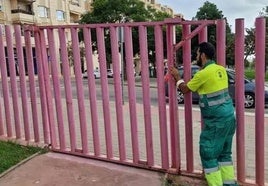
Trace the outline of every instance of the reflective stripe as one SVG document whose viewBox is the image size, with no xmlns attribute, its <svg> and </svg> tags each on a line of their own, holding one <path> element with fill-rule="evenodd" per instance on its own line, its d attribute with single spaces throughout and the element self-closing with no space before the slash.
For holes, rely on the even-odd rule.
<svg viewBox="0 0 268 186">
<path fill-rule="evenodd" d="M 230 97 L 228 94 L 227 96 L 222 98 L 218 100 L 212 101 L 208 101 L 208 106 L 213 106 L 221 104 L 228 100 Z"/>
<path fill-rule="evenodd" d="M 213 93 L 207 94 L 206 93 L 207 97 L 207 98 L 216 97 L 217 96 L 225 93 L 228 92 L 228 89 L 224 89 Z"/>
<path fill-rule="evenodd" d="M 205 104 L 200 102 L 199 105 L 201 107 L 205 107 Z"/>
<path fill-rule="evenodd" d="M 219 167 L 215 167 L 213 168 L 208 168 L 204 169 L 204 171 L 206 174 L 214 172 L 217 172 L 219 169 Z"/>
<path fill-rule="evenodd" d="M 233 162 L 229 161 L 231 162 L 219 162 L 217 163 L 221 166 L 224 166 L 233 165 Z"/>
<path fill-rule="evenodd" d="M 234 180 L 226 180 L 222 182 L 224 183 L 223 184 L 231 185 L 236 184 L 236 181 Z"/>
</svg>

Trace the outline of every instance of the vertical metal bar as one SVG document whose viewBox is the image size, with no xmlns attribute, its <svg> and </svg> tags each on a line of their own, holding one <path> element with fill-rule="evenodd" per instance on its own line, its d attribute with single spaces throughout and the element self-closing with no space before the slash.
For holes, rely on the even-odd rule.
<svg viewBox="0 0 268 186">
<path fill-rule="evenodd" d="M 167 170 L 169 167 L 169 160 L 168 147 L 167 126 L 166 106 L 165 97 L 164 90 L 165 92 L 164 77 L 164 72 L 163 63 L 164 59 L 163 48 L 163 36 L 162 27 L 158 25 L 155 28 L 154 32 L 155 38 L 155 44 L 156 56 L 157 76 L 157 88 L 158 96 L 159 102 L 158 100 L 159 108 L 159 116 L 160 136 L 161 152 L 162 168 Z"/>
<path fill-rule="evenodd" d="M 206 42 L 207 42 L 208 38 L 207 37 L 207 27 L 205 27 L 199 32 L 198 37 L 198 39 L 199 43 Z"/>
<path fill-rule="evenodd" d="M 244 19 L 236 19 L 235 30 L 235 62 L 236 76 L 235 83 L 236 81 L 235 88 L 235 104 L 236 108 L 237 130 L 236 134 L 237 146 L 237 158 L 237 171 L 237 177 L 238 181 L 243 182 L 245 181 L 245 130 L 244 111 L 245 113 L 244 104 L 245 99 L 244 96 L 245 87 L 244 82 L 244 42 L 245 38 L 244 33 Z"/>
<path fill-rule="evenodd" d="M 65 29 L 63 28 L 59 28 L 59 30 L 58 35 L 59 33 L 60 47 L 61 48 L 60 52 L 62 63 L 62 68 L 64 81 L 65 93 L 66 98 L 67 114 L 68 120 L 69 132 L 70 138 L 71 152 L 75 152 L 76 148 L 77 148 L 76 139 L 75 121 L 74 116 L 73 102 L 72 91 L 71 81 L 70 74 L 70 70 L 68 56 L 66 42 L 65 33 Z"/>
<path fill-rule="evenodd" d="M 121 85 L 120 87 L 120 75 L 121 77 L 119 61 L 120 63 L 119 57 L 117 32 L 117 28 L 115 27 L 110 27 L 110 31 L 111 33 L 110 37 L 111 43 L 112 56 L 113 72 L 115 94 L 116 114 L 117 120 L 118 136 L 119 150 L 120 158 L 121 162 L 126 160 L 125 136 L 125 131 L 124 122 L 123 109 L 122 104 L 123 106 L 122 87 Z"/>
<path fill-rule="evenodd" d="M 16 76 L 16 66 L 14 52 L 12 35 L 11 31 L 11 27 L 10 25 L 6 25 L 6 36 L 8 55 L 8 63 L 10 74 L 11 86 L 11 90 L 13 103 L 13 107 L 15 126 L 16 138 L 19 139 L 21 139 L 21 130 L 20 115 L 18 101 L 18 92 Z"/>
<path fill-rule="evenodd" d="M 60 85 L 57 59 L 56 54 L 55 41 L 53 31 L 55 30 L 51 29 L 48 29 L 47 31 L 48 35 L 49 53 L 50 54 L 51 68 L 52 73 L 53 85 L 55 99 L 55 103 L 57 115 L 58 127 L 60 150 L 64 150 L 66 149 L 66 145 L 64 131 L 63 115 L 62 111 L 61 94 Z"/>
<path fill-rule="evenodd" d="M 226 60 L 225 56 L 226 50 L 226 23 L 225 19 L 219 19 L 221 20 L 217 20 L 216 28 L 217 44 L 216 49 L 217 59 L 217 63 L 220 65 L 225 66 L 226 64 Z"/>
<path fill-rule="evenodd" d="M 73 27 L 71 29 L 72 47 L 73 51 L 74 67 L 76 83 L 76 87 L 78 96 L 78 102 L 79 112 L 80 126 L 82 142 L 82 145 L 83 153 L 87 154 L 88 152 L 88 145 L 87 130 L 86 119 L 84 103 L 84 93 L 82 80 L 81 63 L 81 59 L 79 45 L 77 29 Z"/>
<path fill-rule="evenodd" d="M 207 26 L 205 27 L 200 31 L 198 36 L 199 40 L 199 44 L 203 42 L 207 42 L 208 40 Z M 204 121 L 203 123 L 202 115 L 200 119 L 201 123 L 201 130 L 202 130 L 204 126 Z"/>
<path fill-rule="evenodd" d="M 100 143 L 98 125 L 99 124 L 98 120 L 97 103 L 96 87 L 95 83 L 94 74 L 93 68 L 94 70 L 92 55 L 93 57 L 92 51 L 92 47 L 91 42 L 92 44 L 91 35 L 91 31 L 86 27 L 83 28 L 84 41 L 85 45 L 85 49 L 86 53 L 85 53 L 87 69 L 88 77 L 88 86 L 90 102 L 91 119 L 93 135 L 94 151 L 95 156 L 99 156 L 100 154 Z"/>
<path fill-rule="evenodd" d="M 101 81 L 102 94 L 103 106 L 104 119 L 105 129 L 106 147 L 108 159 L 113 158 L 113 150 L 112 141 L 111 126 L 110 113 L 109 96 L 109 92 L 107 76 L 107 69 L 106 64 L 107 66 L 106 57 L 105 47 L 104 32 L 104 28 L 97 27 L 99 28 L 95 29 L 97 30 L 97 35 L 98 51 L 100 63 Z"/>
<path fill-rule="evenodd" d="M 138 135 L 137 120 L 136 101 L 135 103 L 136 97 L 135 86 L 135 82 L 133 72 L 133 54 L 132 31 L 130 27 L 125 27 L 124 31 L 125 39 L 125 46 L 126 62 L 127 78 L 128 86 L 129 106 L 130 113 L 131 131 L 132 147 L 133 159 L 134 163 L 138 164 L 139 158 L 139 152 Z M 129 74 L 132 72 L 132 75 Z"/>
<path fill-rule="evenodd" d="M 41 107 L 42 112 L 42 116 L 43 130 L 44 140 L 45 144 L 49 144 L 50 143 L 49 132 L 48 113 L 46 97 L 46 92 L 45 88 L 44 75 L 42 64 L 42 56 L 40 35 L 39 31 L 40 30 L 36 31 L 34 35 L 35 37 L 35 41 L 36 53 L 37 61 L 38 77 L 40 93 Z"/>
<path fill-rule="evenodd" d="M 184 95 L 185 99 L 185 105 L 184 103 L 185 110 L 184 115 L 185 113 L 185 125 L 186 151 L 186 167 L 188 172 L 193 172 L 194 170 L 194 166 L 193 147 L 193 135 L 192 126 L 193 128 L 192 121 L 192 93 L 188 93 Z M 184 80 L 187 82 L 192 78 L 191 73 L 191 39 L 188 39 L 183 46 L 183 54 L 184 74 Z M 183 37 L 185 37 L 191 33 L 191 30 L 190 25 L 183 25 Z"/>
<path fill-rule="evenodd" d="M 21 37 L 21 29 L 20 25 L 16 25 L 14 26 L 15 32 L 16 48 L 17 54 L 18 66 L 19 70 L 20 84 L 21 93 L 23 117 L 24 126 L 25 140 L 28 141 L 30 140 L 30 136 L 29 119 L 29 112 L 27 98 L 27 91 L 26 86 L 25 71 L 24 60 L 22 44 Z"/>
<path fill-rule="evenodd" d="M 50 76 L 48 68 L 48 60 L 47 47 L 46 43 L 44 30 L 40 30 L 40 40 L 42 63 L 41 63 L 43 71 L 44 79 L 45 91 L 46 101 L 47 103 L 49 127 L 52 148 L 56 148 L 57 147 L 56 134 L 55 122 L 54 115 L 54 111 L 52 101 L 52 97 L 50 80 Z"/>
<path fill-rule="evenodd" d="M 142 87 L 143 97 L 144 115 L 145 127 L 146 147 L 148 165 L 153 167 L 154 162 L 153 147 L 152 130 L 151 109 L 150 94 L 150 90 L 149 81 L 150 83 L 148 69 L 149 69 L 148 60 L 148 56 L 147 35 L 147 30 L 145 26 L 139 26 L 139 41 L 141 60 L 141 70 L 143 75 L 142 76 Z M 133 69 L 131 74 L 131 71 L 130 74 L 134 76 Z"/>
<path fill-rule="evenodd" d="M 264 175 L 265 172 L 264 161 L 265 154 L 264 149 L 264 131 L 265 133 L 264 124 L 264 94 L 265 64 L 265 36 L 266 22 L 264 17 L 259 17 L 261 18 L 256 18 L 256 32 L 255 38 L 256 36 L 255 45 L 256 57 L 255 70 L 255 71 L 257 75 L 255 79 L 256 79 L 256 94 L 255 98 L 256 102 L 255 107 L 255 122 L 256 128 L 255 133 L 256 139 L 255 143 L 256 143 L 256 183 L 259 185 L 263 185 L 265 184 Z"/>
<path fill-rule="evenodd" d="M 173 78 L 170 78 L 169 85 L 169 93 L 170 123 L 170 131 L 171 151 L 171 168 L 176 168 L 179 172 L 181 158 L 180 151 L 179 129 L 178 118 L 178 108 L 176 96 L 176 92 L 175 83 Z M 166 34 L 167 40 L 167 48 L 168 48 L 167 52 L 168 62 L 168 66 L 169 68 L 175 65 L 175 58 L 174 53 L 175 55 L 175 50 L 173 44 L 173 31 L 173 25 L 167 25 L 167 36 Z"/>
<path fill-rule="evenodd" d="M 34 63 L 33 59 L 33 55 L 31 41 L 31 30 L 29 30 L 29 26 L 25 31 L 24 36 L 25 34 L 25 45 L 27 64 L 27 68 L 29 80 L 30 92 L 31 105 L 33 125 L 34 135 L 34 141 L 36 142 L 40 142 L 39 126 L 38 121 L 37 103 L 35 85 L 36 85 L 34 71 L 34 67 L 33 63 Z"/>
<path fill-rule="evenodd" d="M 7 68 L 6 61 L 5 48 L 4 49 L 3 34 L 2 27 L 0 27 L 0 62 L 1 78 L 3 91 L 4 105 L 5 111 L 6 125 L 7 137 L 12 137 L 12 128 L 11 119 L 10 106 L 10 102 L 9 89 L 7 75 Z"/>
</svg>

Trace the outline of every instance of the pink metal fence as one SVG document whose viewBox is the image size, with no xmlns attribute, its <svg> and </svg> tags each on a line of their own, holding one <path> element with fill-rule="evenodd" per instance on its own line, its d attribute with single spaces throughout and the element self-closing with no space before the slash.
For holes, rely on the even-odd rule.
<svg viewBox="0 0 268 186">
<path fill-rule="evenodd" d="M 215 25 L 217 33 L 217 60 L 221 65 L 225 65 L 225 20 L 205 21 L 183 21 L 179 19 L 168 19 L 162 22 L 130 23 L 58 26 L 25 27 L 22 37 L 20 26 L 5 26 L 5 36 L 0 28 L 0 59 L 2 94 L 0 101 L 4 103 L 0 107 L 0 135 L 9 139 L 14 138 L 30 142 L 50 144 L 53 151 L 60 152 L 156 170 L 184 174 L 198 174 L 202 171 L 198 157 L 198 137 L 201 129 L 200 114 L 193 109 L 191 94 L 185 95 L 185 101 L 184 110 L 178 109 L 176 98 L 175 84 L 173 80 L 169 80 L 169 104 L 165 101 L 164 62 L 164 56 L 167 56 L 169 67 L 174 65 L 175 61 L 174 57 L 177 50 L 183 50 L 183 63 L 185 67 L 185 80 L 189 80 L 191 76 L 191 38 L 198 37 L 199 42 L 207 41 L 207 25 Z M 242 183 L 250 183 L 249 178 L 259 185 L 264 185 L 268 171 L 265 167 L 265 125 L 267 121 L 264 110 L 264 78 L 265 18 L 256 18 L 256 79 L 255 138 L 255 167 L 251 168 L 246 165 L 247 149 L 248 144 L 245 131 L 247 126 L 244 104 L 244 66 L 243 62 L 244 44 L 244 19 L 236 19 L 235 36 L 236 99 L 237 131 L 234 154 L 237 167 L 237 179 Z M 148 38 L 148 31 L 153 28 L 156 59 L 155 60 L 157 77 L 154 88 L 156 95 L 152 89 L 152 81 L 149 77 Z M 120 72 L 121 70 L 118 31 L 121 27 L 124 31 L 124 43 L 125 59 L 127 81 L 122 83 Z M 142 75 L 140 79 L 135 78 L 133 70 L 133 41 L 139 44 Z M 110 39 L 112 67 L 114 74 L 112 79 L 107 79 L 107 61 L 105 40 Z M 101 78 L 96 80 L 93 74 L 93 57 L 96 52 L 92 49 L 93 44 L 97 49 Z M 182 25 L 182 41 L 174 41 L 174 26 Z M 81 58 L 85 63 L 88 78 L 83 80 Z M 138 33 L 138 41 L 132 39 L 134 31 Z M 84 42 L 79 42 L 78 32 L 82 33 Z M 81 45 L 85 52 L 83 57 L 81 54 Z M 191 32 L 191 25 L 196 25 L 195 29 Z M 163 49 L 165 45 L 168 49 L 166 53 Z M 141 96 L 141 104 L 136 100 Z M 156 106 L 151 102 L 157 99 Z M 97 42 L 92 42 L 95 35 Z M 162 42 L 165 36 L 167 43 Z M 255 175 L 251 173 L 255 169 Z M 15 34 L 13 39 L 12 30 Z"/>
</svg>

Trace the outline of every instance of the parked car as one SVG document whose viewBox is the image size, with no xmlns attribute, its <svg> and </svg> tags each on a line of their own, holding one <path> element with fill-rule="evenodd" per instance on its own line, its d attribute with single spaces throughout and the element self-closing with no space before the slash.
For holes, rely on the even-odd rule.
<svg viewBox="0 0 268 186">
<path fill-rule="evenodd" d="M 98 70 L 94 70 L 93 74 L 94 73 L 95 80 L 96 79 L 100 78 L 100 72 Z M 83 74 L 83 78 L 88 78 L 87 70 L 85 70 Z"/>
<path fill-rule="evenodd" d="M 245 86 L 245 104 L 244 102 L 245 108 L 251 108 L 255 107 L 255 82 L 246 78 L 244 78 Z M 227 71 L 229 87 L 229 92 L 230 96 L 233 100 L 234 102 L 235 98 L 235 71 L 231 69 L 227 68 L 226 71 Z M 184 97 L 183 93 L 179 90 L 177 90 L 177 100 L 179 104 L 184 103 Z M 199 101 L 199 97 L 198 93 L 194 92 L 192 94 L 192 99 L 194 103 L 197 103 Z M 265 87 L 265 105 L 268 105 L 268 87 L 266 84 Z M 199 70 L 199 67 L 195 65 L 194 64 L 191 68 L 192 76 L 193 77 L 195 73 Z M 183 66 L 182 66 L 178 68 L 178 69 L 181 76 L 183 79 Z M 168 96 L 168 83 L 166 83 L 165 86 L 165 94 L 167 98 Z"/>
</svg>

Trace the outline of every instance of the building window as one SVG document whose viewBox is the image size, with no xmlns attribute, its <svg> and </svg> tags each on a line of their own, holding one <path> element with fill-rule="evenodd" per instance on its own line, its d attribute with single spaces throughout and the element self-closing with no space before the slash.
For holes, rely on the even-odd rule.
<svg viewBox="0 0 268 186">
<path fill-rule="evenodd" d="M 44 18 L 48 18 L 49 16 L 48 17 L 49 13 L 49 9 L 47 7 L 43 6 L 38 6 L 38 16 Z"/>
<path fill-rule="evenodd" d="M 65 19 L 65 15 L 64 11 L 60 10 L 57 10 L 56 12 L 56 16 L 58 21 L 64 21 Z"/>
</svg>

